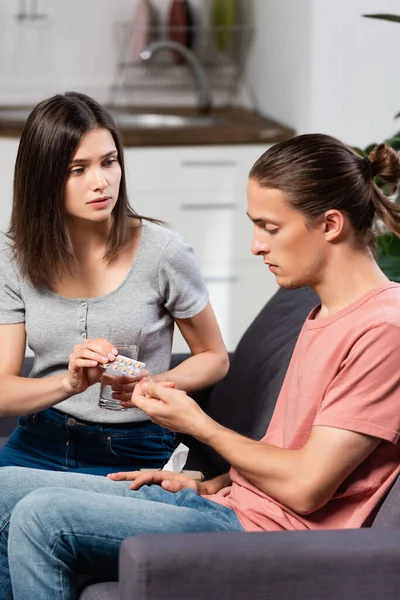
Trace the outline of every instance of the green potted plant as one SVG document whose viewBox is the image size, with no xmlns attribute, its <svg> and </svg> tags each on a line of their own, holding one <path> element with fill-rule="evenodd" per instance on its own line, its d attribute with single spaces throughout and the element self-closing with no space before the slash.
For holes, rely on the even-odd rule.
<svg viewBox="0 0 400 600">
<path fill-rule="evenodd" d="M 384 233 L 378 236 L 377 253 L 377 258 L 379 266 L 388 277 L 392 280 L 400 283 L 400 240 L 397 236 L 390 233 Z M 362 17 L 396 22 L 400 23 L 400 15 L 384 14 L 366 14 Z M 393 196 L 392 190 L 384 185 L 377 177 L 375 182 L 382 190 L 386 194 L 392 196 L 394 202 L 400 203 L 400 190 Z M 400 130 L 392 136 L 384 141 L 398 152 L 400 151 Z M 379 144 L 373 143 L 362 149 L 357 147 L 353 148 L 363 157 L 368 156 L 371 151 Z M 400 112 L 395 115 L 395 118 L 400 117 Z"/>
</svg>

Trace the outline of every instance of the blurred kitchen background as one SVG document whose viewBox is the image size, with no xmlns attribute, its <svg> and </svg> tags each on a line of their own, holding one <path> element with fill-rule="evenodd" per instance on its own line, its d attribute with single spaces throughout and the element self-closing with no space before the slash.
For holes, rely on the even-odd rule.
<svg viewBox="0 0 400 600">
<path fill-rule="evenodd" d="M 400 13 L 400 0 L 165 0 L 0 0 L 0 230 L 7 229 L 12 199 L 13 167 L 21 129 L 31 107 L 46 96 L 69 90 L 83 91 L 110 107 L 122 132 L 126 149 L 127 180 L 131 203 L 137 212 L 163 219 L 182 232 L 195 248 L 228 349 L 232 351 L 243 332 L 277 287 L 274 278 L 250 252 L 251 226 L 246 217 L 246 176 L 254 161 L 272 144 L 296 133 L 325 132 L 361 148 L 390 137 L 396 128 L 395 114 L 400 110 L 400 82 L 397 70 L 397 58 L 400 54 L 400 24 L 361 17 L 371 13 Z M 184 341 L 177 335 L 173 349 L 185 351 Z M 152 44 L 147 55 L 141 52 Z"/>
</svg>

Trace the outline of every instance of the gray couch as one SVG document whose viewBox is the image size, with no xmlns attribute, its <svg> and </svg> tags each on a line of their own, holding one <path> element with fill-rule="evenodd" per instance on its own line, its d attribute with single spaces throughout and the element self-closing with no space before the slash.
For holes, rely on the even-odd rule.
<svg viewBox="0 0 400 600">
<path fill-rule="evenodd" d="M 393 599 L 400 596 L 400 481 L 397 481 L 377 513 L 371 527 L 359 530 L 315 531 L 264 533 L 240 533 L 145 535 L 126 539 L 121 547 L 119 583 L 108 582 L 86 585 L 79 600 L 155 600 L 198 599 L 239 600 L 243 599 L 300 600 L 371 600 L 380 597 Z M 211 389 L 205 390 L 195 398 L 211 416 L 226 426 L 255 439 L 261 438 L 267 429 L 282 382 L 299 332 L 305 317 L 318 300 L 310 290 L 305 288 L 291 291 L 280 289 L 268 303 L 247 330 L 231 358 L 231 368 L 226 378 Z M 186 435 L 180 438 L 191 448 L 187 468 L 202 470 L 208 478 L 227 471 L 227 463 L 212 450 Z M 8 433 L 4 428 L 13 425 L 12 421 L 0 423 L 0 436 Z M 179 362 L 184 356 L 173 356 L 174 363 Z"/>
</svg>

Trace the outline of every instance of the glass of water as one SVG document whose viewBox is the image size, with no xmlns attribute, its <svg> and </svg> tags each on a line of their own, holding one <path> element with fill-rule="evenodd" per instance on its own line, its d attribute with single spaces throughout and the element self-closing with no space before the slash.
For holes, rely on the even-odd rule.
<svg viewBox="0 0 400 600">
<path fill-rule="evenodd" d="M 130 335 L 125 331 L 109 328 L 108 339 L 118 351 L 118 354 L 125 356 L 134 360 L 138 359 L 140 332 L 136 332 L 135 335 Z M 130 410 L 121 407 L 119 400 L 112 398 L 112 386 L 122 375 L 113 375 L 108 373 L 104 373 L 100 382 L 99 407 L 104 409 L 117 411 Z M 131 340 L 137 342 L 131 344 Z M 128 337 L 131 339 L 127 342 Z"/>
</svg>

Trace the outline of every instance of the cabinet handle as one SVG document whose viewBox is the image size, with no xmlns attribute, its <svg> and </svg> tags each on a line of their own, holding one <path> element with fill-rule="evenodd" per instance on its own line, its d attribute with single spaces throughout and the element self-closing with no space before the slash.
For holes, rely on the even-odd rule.
<svg viewBox="0 0 400 600">
<path fill-rule="evenodd" d="M 237 276 L 203 276 L 203 281 L 206 283 L 235 283 L 239 280 Z"/>
<path fill-rule="evenodd" d="M 181 167 L 218 167 L 216 168 L 223 167 L 236 167 L 238 163 L 236 160 L 182 160 L 181 163 Z"/>
<path fill-rule="evenodd" d="M 235 210 L 238 206 L 234 203 L 220 203 L 214 202 L 212 203 L 183 203 L 181 206 L 181 210 L 218 210 L 222 209 L 231 210 Z"/>
</svg>

